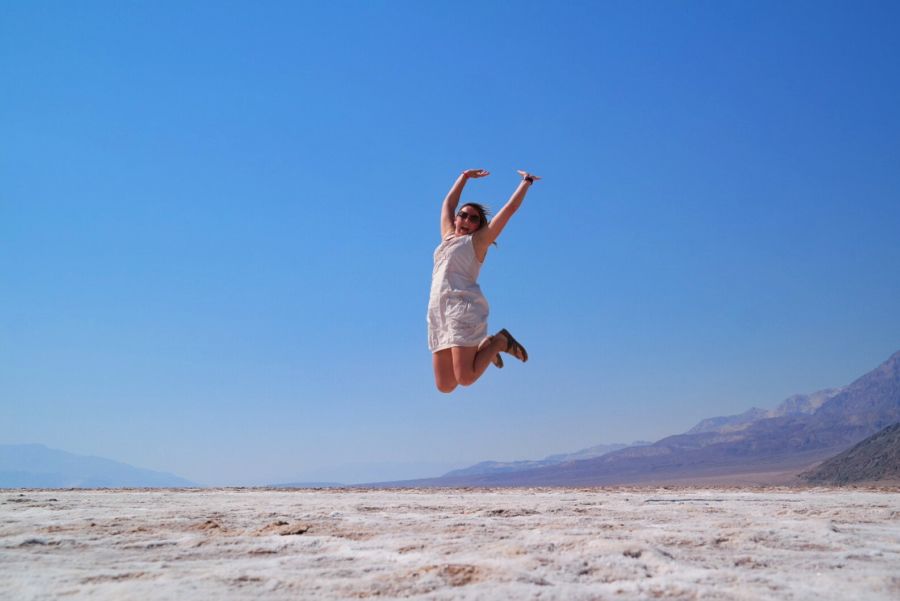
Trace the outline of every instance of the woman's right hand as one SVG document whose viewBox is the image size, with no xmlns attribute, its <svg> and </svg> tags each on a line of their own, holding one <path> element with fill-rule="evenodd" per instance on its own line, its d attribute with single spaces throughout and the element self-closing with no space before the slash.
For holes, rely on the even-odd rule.
<svg viewBox="0 0 900 601">
<path fill-rule="evenodd" d="M 479 178 L 484 177 L 489 175 L 489 172 L 483 169 L 470 169 L 465 171 L 461 174 L 467 178 Z"/>
</svg>

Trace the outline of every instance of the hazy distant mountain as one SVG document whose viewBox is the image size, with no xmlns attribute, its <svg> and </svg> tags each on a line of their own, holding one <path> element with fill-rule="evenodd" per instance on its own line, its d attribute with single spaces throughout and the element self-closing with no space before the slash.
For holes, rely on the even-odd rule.
<svg viewBox="0 0 900 601">
<path fill-rule="evenodd" d="M 723 433 L 731 431 L 736 431 L 747 427 L 754 422 L 770 417 L 770 411 L 754 407 L 744 413 L 727 416 L 720 416 L 704 419 L 685 433 L 688 434 L 698 434 L 708 432 L 716 432 Z"/>
<path fill-rule="evenodd" d="M 503 462 L 489 461 L 481 462 L 466 468 L 451 471 L 443 475 L 442 478 L 449 478 L 489 474 L 495 474 L 516 472 L 555 465 L 568 461 L 594 458 L 632 446 L 648 445 L 653 443 L 643 441 L 639 441 L 629 444 L 602 444 L 579 450 L 573 453 L 551 455 L 540 460 L 524 460 L 509 462 Z"/>
<path fill-rule="evenodd" d="M 138 468 L 122 463 L 98 457 L 78 455 L 51 449 L 39 444 L 0 445 L 0 488 L 83 488 L 162 487 L 192 487 L 197 485 L 172 474 Z"/>
<path fill-rule="evenodd" d="M 294 488 L 300 489 L 333 488 L 338 488 L 346 486 L 345 484 L 333 482 L 294 482 L 290 483 L 269 484 L 267 487 L 276 488 Z"/>
<path fill-rule="evenodd" d="M 359 460 L 320 466 L 282 479 L 278 482 L 287 483 L 287 487 L 311 487 L 308 485 L 322 485 L 349 486 L 372 482 L 395 481 L 429 477 L 465 466 L 458 462 L 443 462 L 420 460 L 398 461 L 371 461 Z M 267 486 L 283 486 L 280 484 L 266 483 Z"/>
<path fill-rule="evenodd" d="M 833 388 L 815 392 L 810 394 L 797 394 L 786 399 L 774 409 L 769 410 L 757 408 L 753 408 L 741 414 L 709 418 L 703 420 L 685 433 L 687 434 L 697 434 L 707 432 L 716 432 L 723 433 L 741 430 L 762 419 L 794 415 L 812 414 L 825 402 L 845 389 L 842 388 Z"/>
<path fill-rule="evenodd" d="M 649 441 L 636 441 L 629 444 L 614 443 L 612 444 L 601 444 L 590 447 L 566 454 L 557 454 L 546 457 L 544 461 L 551 461 L 557 463 L 586 459 L 597 457 L 622 449 L 631 447 L 646 446 L 653 443 Z"/>
<path fill-rule="evenodd" d="M 773 412 L 772 417 L 802 414 L 812 414 L 817 410 L 827 401 L 846 389 L 846 387 L 832 388 L 819 391 L 806 395 L 800 394 L 794 395 L 783 401 Z"/>
<path fill-rule="evenodd" d="M 459 486 L 489 486 L 550 485 L 573 486 L 652 482 L 729 482 L 745 481 L 768 482 L 777 477 L 789 478 L 817 463 L 840 452 L 900 419 L 900 351 L 877 368 L 830 396 L 828 391 L 792 397 L 780 405 L 785 414 L 755 420 L 738 429 L 720 427 L 706 431 L 670 436 L 647 446 L 630 447 L 590 459 L 571 461 L 519 471 L 439 478 L 409 482 L 403 485 Z M 811 413 L 803 413 L 804 408 L 812 408 L 817 402 L 821 405 Z"/>
<path fill-rule="evenodd" d="M 869 483 L 882 482 L 900 483 L 900 423 L 896 423 L 876 433 L 849 449 L 826 461 L 816 468 L 804 473 L 799 476 L 810 483 L 823 484 L 844 484 L 865 482 Z"/>
</svg>

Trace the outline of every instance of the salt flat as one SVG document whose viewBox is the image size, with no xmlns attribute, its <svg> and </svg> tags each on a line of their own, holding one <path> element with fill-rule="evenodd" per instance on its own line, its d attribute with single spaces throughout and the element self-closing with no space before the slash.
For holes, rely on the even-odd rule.
<svg viewBox="0 0 900 601">
<path fill-rule="evenodd" d="M 427 599 L 837 599 L 900 599 L 900 497 L 895 490 L 656 488 L 617 488 L 595 489 L 389 490 L 282 490 L 260 489 L 143 490 L 0 490 L 0 596 L 4 599 L 256 599 L 414 598 Z"/>
</svg>

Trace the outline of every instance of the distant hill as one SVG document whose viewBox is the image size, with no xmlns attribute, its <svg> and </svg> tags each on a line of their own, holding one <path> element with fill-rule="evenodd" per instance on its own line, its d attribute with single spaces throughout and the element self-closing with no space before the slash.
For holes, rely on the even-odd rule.
<svg viewBox="0 0 900 601">
<path fill-rule="evenodd" d="M 464 475 L 385 484 L 391 486 L 580 486 L 638 483 L 692 482 L 717 483 L 784 483 L 796 480 L 796 474 L 842 451 L 889 425 L 900 421 L 900 351 L 881 365 L 844 388 L 793 397 L 782 403 L 783 414 L 756 419 L 756 414 L 740 428 L 728 427 L 724 422 L 684 434 L 671 436 L 646 446 L 630 447 L 589 459 L 570 461 L 518 471 Z"/>
<path fill-rule="evenodd" d="M 800 394 L 794 395 L 783 401 L 774 409 L 768 410 L 757 408 L 753 408 L 741 414 L 704 419 L 695 426 L 686 432 L 686 434 L 697 434 L 707 432 L 714 432 L 723 433 L 741 430 L 762 419 L 796 415 L 812 414 L 825 402 L 842 392 L 845 388 L 833 388 L 815 392 L 810 394 Z"/>
<path fill-rule="evenodd" d="M 293 482 L 291 483 L 286 483 L 270 484 L 266 487 L 277 488 L 315 489 L 320 488 L 339 488 L 347 486 L 346 484 L 331 482 Z"/>
<path fill-rule="evenodd" d="M 450 478 L 490 474 L 495 474 L 517 472 L 560 464 L 565 462 L 598 457 L 611 452 L 634 446 L 648 445 L 653 443 L 643 441 L 639 441 L 629 444 L 602 444 L 579 450 L 573 453 L 567 453 L 551 455 L 539 460 L 524 460 L 509 462 L 486 461 L 478 463 L 469 467 L 451 471 L 441 477 Z"/>
<path fill-rule="evenodd" d="M 826 461 L 814 469 L 799 475 L 802 479 L 815 484 L 832 484 L 839 485 L 855 483 L 866 483 L 889 482 L 895 484 L 900 483 L 900 422 L 878 432 L 849 449 Z"/>
<path fill-rule="evenodd" d="M 138 468 L 122 463 L 98 457 L 78 455 L 48 448 L 39 444 L 0 445 L 0 488 L 58 488 L 193 487 L 197 484 L 171 474 Z"/>
</svg>

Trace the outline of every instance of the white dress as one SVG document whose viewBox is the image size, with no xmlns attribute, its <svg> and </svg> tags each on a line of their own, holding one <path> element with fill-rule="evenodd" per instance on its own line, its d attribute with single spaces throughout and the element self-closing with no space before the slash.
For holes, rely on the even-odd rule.
<svg viewBox="0 0 900 601">
<path fill-rule="evenodd" d="M 452 347 L 467 347 L 478 346 L 487 335 L 487 321 L 489 306 L 477 282 L 482 263 L 477 260 L 471 235 L 459 236 L 451 234 L 443 240 L 434 253 L 434 264 L 427 318 L 429 348 L 432 353 Z"/>
</svg>

